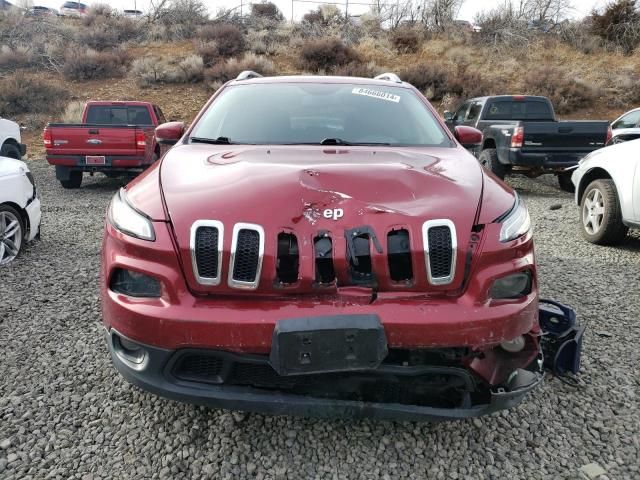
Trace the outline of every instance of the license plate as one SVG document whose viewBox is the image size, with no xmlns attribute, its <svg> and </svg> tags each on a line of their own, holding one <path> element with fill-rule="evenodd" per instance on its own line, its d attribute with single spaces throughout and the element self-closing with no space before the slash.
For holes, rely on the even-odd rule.
<svg viewBox="0 0 640 480">
<path fill-rule="evenodd" d="M 104 165 L 105 163 L 105 156 L 86 156 L 86 164 L 89 165 Z"/>
<path fill-rule="evenodd" d="M 298 318 L 278 321 L 273 333 L 270 360 L 272 367 L 282 376 L 373 369 L 377 368 L 387 355 L 387 344 L 384 330 L 377 315 L 368 315 L 364 314 Z"/>
</svg>

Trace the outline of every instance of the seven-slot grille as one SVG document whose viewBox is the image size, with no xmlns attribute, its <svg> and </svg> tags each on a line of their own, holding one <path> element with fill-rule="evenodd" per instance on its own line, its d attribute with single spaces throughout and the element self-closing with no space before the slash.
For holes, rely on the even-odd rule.
<svg viewBox="0 0 640 480">
<path fill-rule="evenodd" d="M 257 289 L 260 279 L 264 249 L 265 235 L 262 227 L 254 224 L 239 223 L 234 225 L 232 237 L 230 264 L 228 270 L 228 285 L 234 288 Z M 456 253 L 457 244 L 455 226 L 449 219 L 428 220 L 422 226 L 422 236 L 428 280 L 432 285 L 443 285 L 451 283 L 455 275 Z M 224 233 L 222 222 L 216 221 L 202 220 L 194 223 L 191 230 L 191 251 L 194 272 L 199 283 L 207 285 L 216 285 L 220 284 L 222 265 L 222 249 Z M 412 275 L 409 267 L 405 275 L 409 281 Z M 402 261 L 411 263 L 410 251 L 407 251 L 408 258 Z"/>
</svg>

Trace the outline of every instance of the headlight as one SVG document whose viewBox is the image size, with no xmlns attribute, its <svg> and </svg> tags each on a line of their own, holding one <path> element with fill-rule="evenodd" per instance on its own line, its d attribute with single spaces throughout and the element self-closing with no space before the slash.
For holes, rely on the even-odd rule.
<svg viewBox="0 0 640 480">
<path fill-rule="evenodd" d="M 124 189 L 120 189 L 113 198 L 110 205 L 108 217 L 110 222 L 115 228 L 128 235 L 145 240 L 155 241 L 155 233 L 151 221 L 143 214 L 132 207 L 127 201 Z"/>
<path fill-rule="evenodd" d="M 529 214 L 527 209 L 517 192 L 515 202 L 511 210 L 506 214 L 502 220 L 502 226 L 500 234 L 500 242 L 507 242 L 515 239 L 527 233 L 531 228 L 531 223 Z"/>
</svg>

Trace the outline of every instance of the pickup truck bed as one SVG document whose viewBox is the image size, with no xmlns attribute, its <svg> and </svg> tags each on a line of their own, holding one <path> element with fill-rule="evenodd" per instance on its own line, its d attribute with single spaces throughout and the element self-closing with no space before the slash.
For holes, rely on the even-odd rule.
<svg viewBox="0 0 640 480">
<path fill-rule="evenodd" d="M 83 115 L 84 123 L 51 123 L 46 126 L 43 136 L 48 163 L 56 167 L 56 176 L 64 188 L 77 188 L 81 185 L 83 173 L 88 172 L 92 175 L 97 172 L 103 173 L 110 177 L 136 175 L 154 163 L 160 157 L 160 148 L 155 141 L 154 130 L 159 120 L 164 118 L 158 108 L 145 102 L 88 102 Z M 95 119 L 106 123 L 87 122 L 87 120 Z"/>
<path fill-rule="evenodd" d="M 483 141 L 480 147 L 473 152 L 485 167 L 502 179 L 506 174 L 518 172 L 533 177 L 548 173 L 557 174 L 562 189 L 572 191 L 573 186 L 567 169 L 574 166 L 585 156 L 596 149 L 604 147 L 611 134 L 608 121 L 557 121 L 550 101 L 546 97 L 528 96 L 496 96 L 469 99 L 453 114 L 445 111 L 445 118 L 450 129 L 463 125 L 476 128 L 483 133 Z"/>
</svg>

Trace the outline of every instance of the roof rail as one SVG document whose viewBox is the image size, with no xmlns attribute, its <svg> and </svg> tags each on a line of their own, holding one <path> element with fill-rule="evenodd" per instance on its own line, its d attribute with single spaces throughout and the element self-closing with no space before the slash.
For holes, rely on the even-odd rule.
<svg viewBox="0 0 640 480">
<path fill-rule="evenodd" d="M 388 72 L 376 76 L 376 77 L 373 78 L 377 80 L 382 80 L 389 81 L 397 83 L 402 83 L 402 80 L 394 73 Z"/>
<path fill-rule="evenodd" d="M 253 71 L 247 70 L 245 70 L 240 73 L 236 78 L 236 80 L 240 81 L 241 80 L 246 80 L 255 78 L 259 78 L 263 77 L 263 76 Z"/>
</svg>

